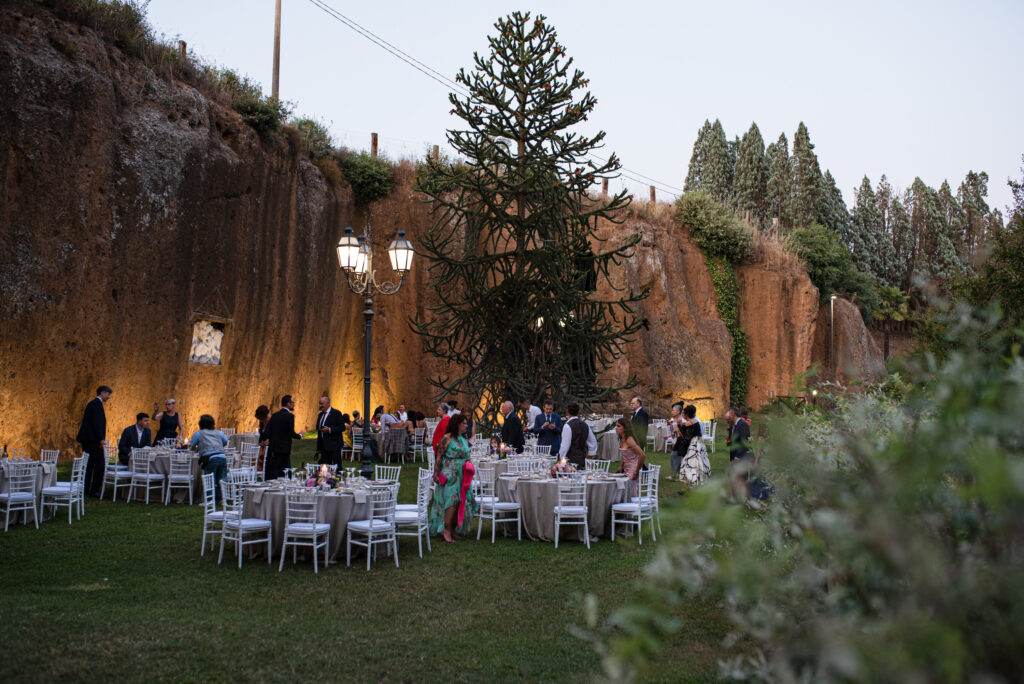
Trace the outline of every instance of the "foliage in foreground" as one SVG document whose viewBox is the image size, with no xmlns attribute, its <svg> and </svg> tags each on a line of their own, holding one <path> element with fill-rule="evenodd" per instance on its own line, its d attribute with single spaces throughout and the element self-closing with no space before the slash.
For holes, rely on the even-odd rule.
<svg viewBox="0 0 1024 684">
<path fill-rule="evenodd" d="M 776 493 L 770 503 L 750 511 L 725 499 L 723 483 L 712 482 L 688 494 L 672 525 L 678 532 L 646 570 L 650 590 L 636 602 L 601 622 L 593 609 L 589 624 L 610 676 L 621 680 L 643 670 L 646 661 L 688 624 L 672 621 L 672 607 L 700 598 L 721 596 L 733 623 L 734 639 L 753 646 L 759 655 L 722 663 L 723 676 L 772 681 L 1022 681 L 1024 670 L 1019 648 L 1024 638 L 1024 432 L 1018 416 L 1024 401 L 1024 364 L 1019 347 L 1009 347 L 997 306 L 984 311 L 960 309 L 949 327 L 952 349 L 941 362 L 927 356 L 898 383 L 908 391 L 900 402 L 881 391 L 852 400 L 839 400 L 831 416 L 817 413 L 772 424 L 767 459 Z"/>
</svg>

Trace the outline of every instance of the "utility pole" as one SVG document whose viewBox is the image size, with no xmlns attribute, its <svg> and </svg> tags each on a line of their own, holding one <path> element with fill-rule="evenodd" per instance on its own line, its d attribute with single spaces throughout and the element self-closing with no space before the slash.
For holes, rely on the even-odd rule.
<svg viewBox="0 0 1024 684">
<path fill-rule="evenodd" d="M 274 43 L 273 58 L 272 93 L 273 99 L 279 100 L 279 80 L 280 58 L 281 15 L 281 0 L 276 0 L 275 15 Z"/>
</svg>

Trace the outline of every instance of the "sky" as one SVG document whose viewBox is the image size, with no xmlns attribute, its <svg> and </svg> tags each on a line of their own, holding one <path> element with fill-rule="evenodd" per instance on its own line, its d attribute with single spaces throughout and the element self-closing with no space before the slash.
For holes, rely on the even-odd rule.
<svg viewBox="0 0 1024 684">
<path fill-rule="evenodd" d="M 617 151 L 627 173 L 644 182 L 612 180 L 612 190 L 625 186 L 646 200 L 648 177 L 657 181 L 659 199 L 669 199 L 682 188 L 697 131 L 706 119 L 720 119 L 729 138 L 742 135 L 756 121 L 767 144 L 784 132 L 791 143 L 800 120 L 806 124 L 823 170 L 830 169 L 850 205 L 864 174 L 875 186 L 883 173 L 896 188 L 907 188 L 917 176 L 936 189 L 947 178 L 955 191 L 969 169 L 989 173 L 989 205 L 1003 210 L 1012 200 L 1005 181 L 1022 177 L 1024 91 L 1019 84 L 1024 56 L 1024 3 L 1020 0 L 842 2 L 832 1 L 612 2 L 565 0 L 520 5 L 484 0 L 344 2 L 340 0 L 282 0 L 281 97 L 295 105 L 294 115 L 315 118 L 328 126 L 337 145 L 368 150 L 371 131 L 379 134 L 381 152 L 392 158 L 421 157 L 434 144 L 445 146 L 445 131 L 461 123 L 449 113 L 448 88 L 378 47 L 316 5 L 326 5 L 447 78 L 472 65 L 473 53 L 486 53 L 486 39 L 498 17 L 519 9 L 546 15 L 576 66 L 586 74 L 598 103 L 588 125 L 608 132 L 602 156 Z M 275 0 L 149 0 L 147 17 L 158 35 L 187 41 L 189 50 L 206 61 L 244 73 L 271 90 Z"/>
</svg>

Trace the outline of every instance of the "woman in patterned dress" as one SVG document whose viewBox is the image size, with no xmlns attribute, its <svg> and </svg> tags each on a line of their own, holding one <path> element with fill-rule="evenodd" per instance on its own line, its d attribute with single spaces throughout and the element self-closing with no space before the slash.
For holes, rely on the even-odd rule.
<svg viewBox="0 0 1024 684">
<path fill-rule="evenodd" d="M 446 542 L 455 542 L 457 532 L 467 533 L 471 526 L 471 521 L 478 507 L 470 485 L 474 470 L 470 458 L 471 450 L 465 435 L 467 425 L 465 416 L 456 413 L 449 420 L 437 454 L 434 476 L 435 488 L 429 514 L 429 528 L 431 534 L 441 534 Z"/>
<path fill-rule="evenodd" d="M 630 488 L 630 496 L 635 497 L 639 495 L 638 477 L 645 460 L 644 452 L 633 437 L 630 419 L 623 417 L 616 421 L 615 428 L 619 441 L 620 464 L 617 471 L 628 475 Z"/>
</svg>

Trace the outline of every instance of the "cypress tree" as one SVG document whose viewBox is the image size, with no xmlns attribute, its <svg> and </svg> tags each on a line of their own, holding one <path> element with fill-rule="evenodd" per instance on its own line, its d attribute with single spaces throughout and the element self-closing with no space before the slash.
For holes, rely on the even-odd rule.
<svg viewBox="0 0 1024 684">
<path fill-rule="evenodd" d="M 959 188 L 957 195 L 959 204 L 964 212 L 963 236 L 961 242 L 961 255 L 965 263 L 974 263 L 979 250 L 992 232 L 992 216 L 986 200 L 987 194 L 988 173 L 969 171 Z"/>
<path fill-rule="evenodd" d="M 623 353 L 625 343 L 642 327 L 634 305 L 648 295 L 646 289 L 620 289 L 610 281 L 610 269 L 630 256 L 640 237 L 634 233 L 615 245 L 595 238 L 598 221 L 613 221 L 630 200 L 625 190 L 611 197 L 592 198 L 590 190 L 597 180 L 615 175 L 621 166 L 615 154 L 599 165 L 589 155 L 602 144 L 605 132 L 588 135 L 575 130 L 592 112 L 597 103 L 582 72 L 574 67 L 545 17 L 516 12 L 494 24 L 498 34 L 489 38 L 489 55 L 474 55 L 475 70 L 461 70 L 456 78 L 470 95 L 449 94 L 453 114 L 461 118 L 462 128 L 448 131 L 448 141 L 466 163 L 455 165 L 434 159 L 428 161 L 434 182 L 423 188 L 434 206 L 435 225 L 421 237 L 420 252 L 429 259 L 430 279 L 440 304 L 411 318 L 412 328 L 423 338 L 425 350 L 444 361 L 456 374 L 430 378 L 440 395 L 468 395 L 486 402 L 484 421 L 493 425 L 500 399 L 551 395 L 560 406 L 571 400 L 587 406 L 605 400 L 634 382 L 630 379 L 621 384 L 599 375 Z"/>
<path fill-rule="evenodd" d="M 699 131 L 693 149 L 687 175 L 684 184 L 684 192 L 695 192 L 703 190 L 702 181 L 708 153 L 708 149 L 712 128 L 710 121 L 706 119 Z"/>
<path fill-rule="evenodd" d="M 879 252 L 884 243 L 892 244 L 887 240 L 882 227 L 882 216 L 878 206 L 878 200 L 867 176 L 864 176 L 856 194 L 854 209 L 849 226 L 850 228 L 843 240 L 850 249 L 854 265 L 860 270 L 874 273 L 882 282 L 888 282 L 883 264 L 884 260 L 880 257 Z"/>
<path fill-rule="evenodd" d="M 741 212 L 750 211 L 752 216 L 763 222 L 766 217 L 767 207 L 767 185 L 769 172 L 763 139 L 756 123 L 753 123 L 740 142 L 733 183 L 733 189 L 736 206 Z"/>
<path fill-rule="evenodd" d="M 816 217 L 819 222 L 832 230 L 840 237 L 849 233 L 850 229 L 850 215 L 841 192 L 829 170 L 821 178 L 820 196 L 816 210 Z"/>
<path fill-rule="evenodd" d="M 944 180 L 938 192 L 938 198 L 945 223 L 944 231 L 947 237 L 953 245 L 963 269 L 969 269 L 972 253 L 967 240 L 968 234 L 966 223 L 966 215 L 957 198 L 953 194 L 948 181 Z"/>
<path fill-rule="evenodd" d="M 893 250 L 893 260 L 890 266 L 890 282 L 895 283 L 903 292 L 909 292 L 911 284 L 914 248 L 914 244 L 909 214 L 903 201 L 897 194 L 892 193 L 889 204 L 888 221 L 892 238 Z"/>
<path fill-rule="evenodd" d="M 901 287 L 902 282 L 900 266 L 897 262 L 895 228 L 893 221 L 894 213 L 893 201 L 899 201 L 884 173 L 879 182 L 875 193 L 877 209 L 881 224 L 881 239 L 877 253 L 878 262 L 876 275 L 884 282 L 891 286 Z"/>
<path fill-rule="evenodd" d="M 712 127 L 708 142 L 706 160 L 702 175 L 702 188 L 713 198 L 724 204 L 730 204 L 732 192 L 732 161 L 729 149 L 729 143 L 720 121 L 716 119 Z"/>
<path fill-rule="evenodd" d="M 768 165 L 769 173 L 766 186 L 767 218 L 779 218 L 780 224 L 788 227 L 792 225 L 791 199 L 792 195 L 792 166 L 788 149 L 788 141 L 784 133 L 780 135 L 776 143 L 769 145 L 766 151 L 766 161 Z"/>
<path fill-rule="evenodd" d="M 793 169 L 793 219 L 797 225 L 809 225 L 816 220 L 822 193 L 823 180 L 818 160 L 814 152 L 814 145 L 810 142 L 809 133 L 804 123 L 800 122 L 794 138 L 792 163 Z"/>
<path fill-rule="evenodd" d="M 911 271 L 916 278 L 936 283 L 941 286 L 948 285 L 960 272 L 960 263 L 954 246 L 947 233 L 947 224 L 939 194 L 932 188 L 927 186 L 918 176 L 907 191 L 907 202 L 913 246 L 911 261 Z"/>
</svg>

